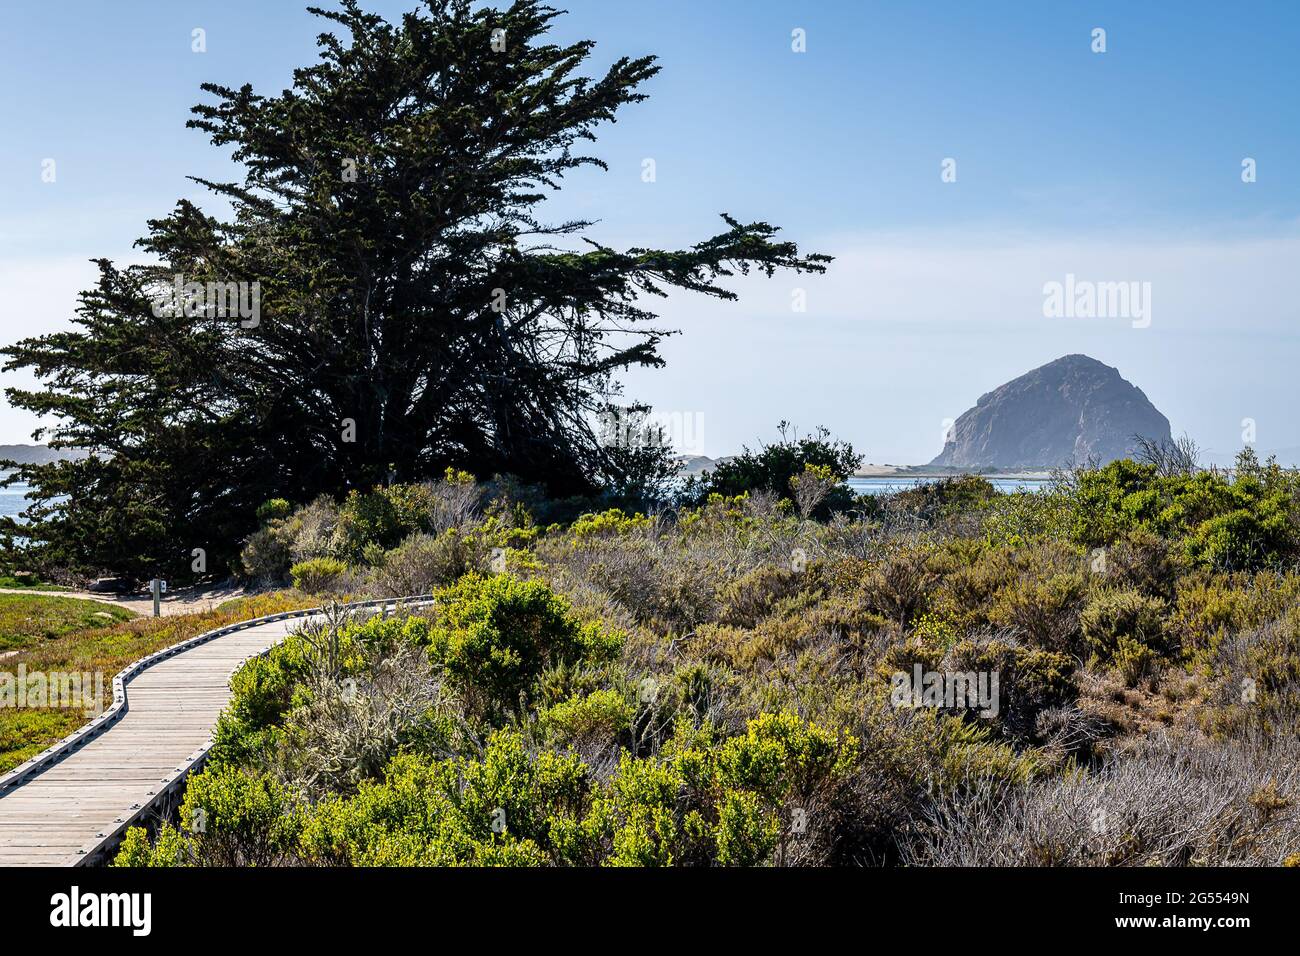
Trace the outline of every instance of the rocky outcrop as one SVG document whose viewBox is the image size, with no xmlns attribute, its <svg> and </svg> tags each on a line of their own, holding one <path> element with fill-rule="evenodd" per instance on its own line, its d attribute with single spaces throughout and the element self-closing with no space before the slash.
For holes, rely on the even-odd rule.
<svg viewBox="0 0 1300 956">
<path fill-rule="evenodd" d="M 1089 357 L 1076 354 L 1063 357 L 1027 373 L 980 397 L 975 406 L 958 417 L 941 454 L 930 463 L 934 466 L 1030 470 L 1105 462 L 1133 455 L 1135 434 L 1158 441 L 1171 438 L 1169 420 L 1151 404 L 1142 391 L 1122 377 L 1118 370 Z"/>
</svg>

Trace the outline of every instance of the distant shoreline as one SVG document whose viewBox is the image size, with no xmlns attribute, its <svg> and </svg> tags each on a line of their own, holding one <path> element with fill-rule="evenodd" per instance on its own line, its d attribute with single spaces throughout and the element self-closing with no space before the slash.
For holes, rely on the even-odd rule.
<svg viewBox="0 0 1300 956">
<path fill-rule="evenodd" d="M 993 479 L 1032 480 L 1045 480 L 1051 477 L 1051 470 L 985 470 L 923 465 L 912 466 L 868 463 L 855 470 L 850 478 L 938 478 L 971 475 Z M 677 459 L 682 476 L 691 476 L 710 470 L 720 463 L 729 460 L 730 455 L 716 459 L 701 455 L 677 455 Z"/>
<path fill-rule="evenodd" d="M 856 470 L 851 477 L 858 478 L 886 478 L 890 477 L 931 478 L 956 477 L 966 475 L 992 479 L 1028 479 L 1041 480 L 1050 478 L 1052 473 L 1048 470 L 982 470 L 921 466 L 907 466 L 867 464 Z"/>
</svg>

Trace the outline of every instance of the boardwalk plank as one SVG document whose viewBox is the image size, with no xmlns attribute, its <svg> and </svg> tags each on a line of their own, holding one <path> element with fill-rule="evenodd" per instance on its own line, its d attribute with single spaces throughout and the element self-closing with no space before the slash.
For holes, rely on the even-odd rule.
<svg viewBox="0 0 1300 956">
<path fill-rule="evenodd" d="M 133 806 L 148 801 L 150 791 L 157 792 L 208 743 L 217 718 L 230 698 L 229 675 L 242 659 L 270 648 L 302 623 L 302 619 L 269 622 L 229 634 L 159 660 L 127 682 L 128 711 L 105 732 L 0 798 L 0 865 L 74 865 L 82 860 L 82 852 L 91 848 L 133 813 Z"/>
</svg>

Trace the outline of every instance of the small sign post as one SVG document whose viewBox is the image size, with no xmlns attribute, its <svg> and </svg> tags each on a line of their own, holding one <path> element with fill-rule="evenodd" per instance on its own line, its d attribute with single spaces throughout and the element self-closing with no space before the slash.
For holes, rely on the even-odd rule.
<svg viewBox="0 0 1300 956">
<path fill-rule="evenodd" d="M 160 607 L 161 595 L 166 592 L 167 584 L 165 580 L 157 579 L 150 580 L 150 589 L 153 599 L 153 617 L 160 617 Z"/>
</svg>

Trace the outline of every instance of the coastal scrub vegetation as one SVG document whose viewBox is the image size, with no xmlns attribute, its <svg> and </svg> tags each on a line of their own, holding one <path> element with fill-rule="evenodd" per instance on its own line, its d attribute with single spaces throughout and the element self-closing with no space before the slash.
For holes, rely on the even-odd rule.
<svg viewBox="0 0 1300 956">
<path fill-rule="evenodd" d="M 119 865 L 1280 865 L 1300 858 L 1300 571 L 1300 478 L 1244 454 L 1235 473 L 1170 472 L 1128 461 L 1058 476 L 1045 491 L 1001 494 L 980 477 L 949 478 L 824 514 L 765 484 L 779 470 L 745 466 L 755 485 L 647 512 L 610 508 L 542 523 L 535 488 L 452 473 L 439 482 L 268 510 L 243 559 L 273 578 L 301 562 L 330 558 L 345 567 L 328 585 L 352 593 L 432 590 L 432 604 L 384 613 L 333 612 L 238 672 L 207 769 L 192 780 L 177 820 L 152 833 L 133 828 L 116 859 Z M 899 676 L 923 673 L 997 676 L 995 696 L 976 702 L 898 694 Z M 788 490 L 806 472 L 780 468 Z"/>
<path fill-rule="evenodd" d="M 681 290 L 731 300 L 737 275 L 823 272 L 830 258 L 801 250 L 768 222 L 724 214 L 717 234 L 675 249 L 605 246 L 590 237 L 594 222 L 546 220 L 545 201 L 573 173 L 606 166 L 587 146 L 643 97 L 659 68 L 652 57 L 617 57 L 592 74 L 593 41 L 553 42 L 558 11 L 533 0 L 496 8 L 466 0 L 431 0 L 393 24 L 344 0 L 321 16 L 320 56 L 276 95 L 207 83 L 190 123 L 236 163 L 233 182 L 208 182 L 219 216 L 186 199 L 147 226 L 140 264 L 101 261 L 69 330 L 23 339 L 0 352 L 33 386 L 6 390 L 12 405 L 54 423 L 35 437 L 82 456 L 16 468 L 4 482 L 32 488 L 24 516 L 0 520 L 0 572 L 68 583 L 106 570 L 127 581 L 236 576 L 263 592 L 205 615 L 113 622 L 50 595 L 48 630 L 28 619 L 0 641 L 0 669 L 104 671 L 218 625 L 288 608 L 326 607 L 296 634 L 237 670 L 205 770 L 191 777 L 176 817 L 151 830 L 131 828 L 115 861 L 121 866 L 434 865 L 588 866 L 1003 865 L 1275 865 L 1300 862 L 1300 477 L 1244 452 L 1232 473 L 1196 469 L 1191 446 L 1142 443 L 1139 458 L 1058 474 L 1044 492 L 1003 494 L 979 476 L 951 477 L 892 494 L 859 498 L 845 483 L 862 459 L 823 430 L 749 450 L 683 482 L 662 444 L 603 440 L 595 421 L 628 412 L 618 379 L 631 368 L 660 365 L 664 329 L 649 304 Z M 81 721 L 80 712 L 0 710 L 0 771 L 23 761 Z M 347 612 L 348 598 L 432 595 L 428 603 Z"/>
</svg>

